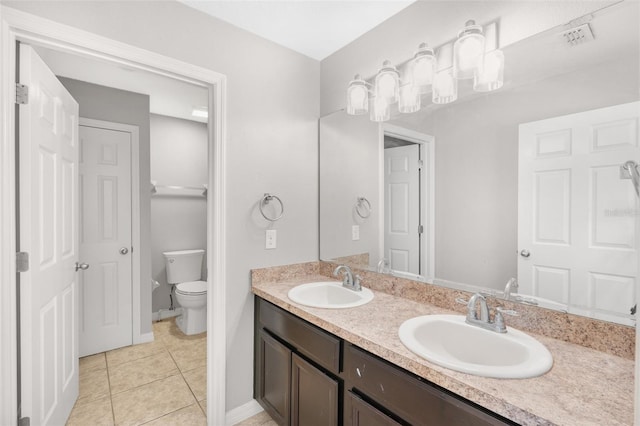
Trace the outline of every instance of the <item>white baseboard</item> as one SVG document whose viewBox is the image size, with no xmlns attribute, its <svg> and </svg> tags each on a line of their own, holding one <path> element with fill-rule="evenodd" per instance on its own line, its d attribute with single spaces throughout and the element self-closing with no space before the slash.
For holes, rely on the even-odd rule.
<svg viewBox="0 0 640 426">
<path fill-rule="evenodd" d="M 263 409 L 258 402 L 254 398 L 252 400 L 245 404 L 235 408 L 227 412 L 225 421 L 227 426 L 232 426 L 253 416 L 263 411 Z"/>
<path fill-rule="evenodd" d="M 155 312 L 152 313 L 152 321 L 159 321 L 164 319 L 178 316 L 182 314 L 182 309 L 183 308 L 179 307 L 173 310 L 165 309 L 160 309 L 159 311 Z"/>
<path fill-rule="evenodd" d="M 152 330 L 151 332 L 142 334 L 138 337 L 136 344 L 139 344 L 153 342 L 154 340 L 154 334 Z"/>
</svg>

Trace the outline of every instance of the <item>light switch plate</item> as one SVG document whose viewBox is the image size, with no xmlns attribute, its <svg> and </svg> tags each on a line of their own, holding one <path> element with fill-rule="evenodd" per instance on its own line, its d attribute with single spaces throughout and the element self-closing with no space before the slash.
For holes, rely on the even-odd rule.
<svg viewBox="0 0 640 426">
<path fill-rule="evenodd" d="M 352 228 L 352 240 L 355 241 L 360 239 L 360 234 L 359 225 L 353 225 Z"/>
<path fill-rule="evenodd" d="M 275 229 L 270 229 L 272 230 L 266 230 L 265 245 L 265 249 L 275 249 L 277 245 L 277 234 Z"/>
</svg>

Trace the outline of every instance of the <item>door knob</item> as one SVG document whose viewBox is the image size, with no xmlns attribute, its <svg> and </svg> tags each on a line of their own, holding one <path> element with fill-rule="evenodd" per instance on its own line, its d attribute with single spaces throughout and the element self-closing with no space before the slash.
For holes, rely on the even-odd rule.
<svg viewBox="0 0 640 426">
<path fill-rule="evenodd" d="M 129 251 L 130 250 L 126 247 L 121 247 L 119 251 L 121 255 L 126 255 Z"/>
<path fill-rule="evenodd" d="M 86 270 L 89 268 L 89 264 L 85 263 L 82 263 L 76 262 L 75 266 L 75 270 L 76 272 L 79 270 Z"/>
<path fill-rule="evenodd" d="M 524 249 L 520 252 L 520 254 L 521 256 L 526 258 L 530 257 L 530 252 L 528 250 Z"/>
</svg>

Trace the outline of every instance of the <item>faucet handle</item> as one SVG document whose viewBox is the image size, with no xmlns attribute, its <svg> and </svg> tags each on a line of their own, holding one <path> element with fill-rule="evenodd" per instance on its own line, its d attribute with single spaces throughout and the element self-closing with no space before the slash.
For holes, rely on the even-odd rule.
<svg viewBox="0 0 640 426">
<path fill-rule="evenodd" d="M 468 305 L 469 302 L 470 301 L 461 297 L 457 297 L 459 298 L 455 298 L 455 302 L 462 305 Z"/>
<path fill-rule="evenodd" d="M 520 315 L 517 311 L 513 310 L 505 309 L 501 307 L 496 307 L 495 310 L 496 310 L 496 314 L 500 313 L 501 314 L 512 316 L 520 316 Z"/>
</svg>

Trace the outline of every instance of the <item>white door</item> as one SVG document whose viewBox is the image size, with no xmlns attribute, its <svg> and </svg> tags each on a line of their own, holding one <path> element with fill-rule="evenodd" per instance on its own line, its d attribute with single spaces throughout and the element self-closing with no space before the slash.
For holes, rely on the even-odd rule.
<svg viewBox="0 0 640 426">
<path fill-rule="evenodd" d="M 80 228 L 80 252 L 84 261 L 92 266 L 83 273 L 83 280 L 80 289 L 80 357 L 125 346 L 132 344 L 132 265 L 131 242 L 132 238 L 131 219 L 131 155 L 132 133 L 125 131 L 116 130 L 100 123 L 82 118 L 80 128 L 80 203 L 81 207 Z"/>
<path fill-rule="evenodd" d="M 520 125 L 519 167 L 518 276 L 520 291 L 570 305 L 573 311 L 608 319 L 621 315 L 628 315 L 635 302 L 635 290 L 638 267 L 638 254 L 636 241 L 638 204 L 632 185 L 626 180 L 620 180 L 620 165 L 629 159 L 640 160 L 638 122 L 640 103 L 635 102 Z"/>
<path fill-rule="evenodd" d="M 78 395 L 77 295 L 78 289 L 76 267 L 78 260 L 78 105 L 30 46 L 20 44 L 20 83 L 29 86 L 29 102 L 19 107 L 19 247 L 30 254 L 30 270 L 20 274 L 20 338 L 21 363 L 20 378 L 22 385 L 21 399 L 22 417 L 29 417 L 34 425 L 59 425 L 65 423 Z"/>
<path fill-rule="evenodd" d="M 385 256 L 389 261 L 390 268 L 395 271 L 408 272 L 414 274 L 420 274 L 420 238 L 419 227 L 420 223 L 419 148 L 419 144 L 411 144 L 406 146 L 384 149 L 385 179 L 385 211 L 384 215 L 385 231 L 384 236 Z"/>
</svg>

